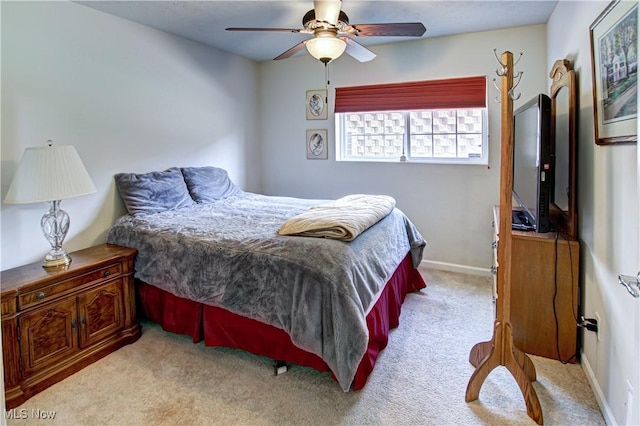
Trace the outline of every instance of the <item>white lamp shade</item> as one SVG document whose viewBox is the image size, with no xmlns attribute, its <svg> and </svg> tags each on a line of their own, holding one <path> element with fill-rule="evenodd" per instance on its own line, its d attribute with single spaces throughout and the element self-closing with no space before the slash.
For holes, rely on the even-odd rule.
<svg viewBox="0 0 640 426">
<path fill-rule="evenodd" d="M 307 41 L 305 45 L 309 53 L 315 58 L 324 62 L 328 62 L 337 58 L 343 54 L 346 48 L 346 44 L 344 40 L 331 36 L 326 37 L 318 36 Z"/>
<path fill-rule="evenodd" d="M 4 201 L 13 204 L 45 202 L 65 199 L 95 193 L 96 189 L 74 146 L 51 146 L 26 148 Z"/>
</svg>

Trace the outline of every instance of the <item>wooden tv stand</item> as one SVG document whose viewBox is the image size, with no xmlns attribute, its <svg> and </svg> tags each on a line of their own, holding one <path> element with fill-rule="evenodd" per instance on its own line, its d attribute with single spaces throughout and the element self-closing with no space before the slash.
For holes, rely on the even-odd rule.
<svg viewBox="0 0 640 426">
<path fill-rule="evenodd" d="M 579 293 L 579 242 L 575 239 L 568 240 L 555 232 L 542 233 L 512 230 L 511 271 L 511 286 L 510 311 L 514 346 L 526 353 L 574 363 L 577 350 L 577 324 Z M 499 228 L 494 225 L 494 236 L 496 241 L 494 255 L 494 266 L 498 266 L 496 254 L 499 237 Z M 499 206 L 494 208 L 494 224 L 499 222 Z"/>
<path fill-rule="evenodd" d="M 66 268 L 43 269 L 41 261 L 1 272 L 2 286 L 1 298 L 2 338 L 5 400 L 7 409 L 15 408 L 35 394 L 140 337 L 141 329 L 136 319 L 133 277 L 133 260 L 137 250 L 106 244 L 71 253 L 72 263 Z"/>
</svg>

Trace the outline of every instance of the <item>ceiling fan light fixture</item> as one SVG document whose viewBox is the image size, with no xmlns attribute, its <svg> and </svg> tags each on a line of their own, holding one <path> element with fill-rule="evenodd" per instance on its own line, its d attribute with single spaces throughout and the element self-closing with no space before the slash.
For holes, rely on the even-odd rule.
<svg viewBox="0 0 640 426">
<path fill-rule="evenodd" d="M 324 63 L 327 63 L 341 56 L 344 52 L 346 48 L 346 42 L 339 38 L 332 34 L 327 36 L 318 35 L 314 38 L 307 41 L 305 45 L 309 53 L 315 58 Z"/>
<path fill-rule="evenodd" d="M 256 31 L 260 32 L 269 31 L 313 35 L 311 39 L 301 41 L 286 51 L 274 58 L 274 60 L 280 60 L 292 57 L 306 47 L 310 55 L 325 65 L 346 53 L 360 62 L 368 62 L 377 56 L 371 51 L 354 39 L 369 36 L 377 37 L 386 36 L 421 37 L 427 30 L 421 22 L 382 23 L 350 25 L 348 16 L 341 9 L 342 0 L 314 0 L 314 9 L 309 10 L 302 18 L 303 28 L 298 29 L 284 28 L 241 28 L 235 27 L 227 28 L 228 31 Z"/>
</svg>

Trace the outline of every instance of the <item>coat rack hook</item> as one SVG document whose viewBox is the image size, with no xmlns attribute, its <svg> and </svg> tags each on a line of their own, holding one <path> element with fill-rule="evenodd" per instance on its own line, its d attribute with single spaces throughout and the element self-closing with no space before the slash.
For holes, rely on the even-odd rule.
<svg viewBox="0 0 640 426">
<path fill-rule="evenodd" d="M 513 64 L 514 68 L 516 66 L 521 59 L 523 55 L 523 54 L 521 51 L 518 57 Z"/>
<path fill-rule="evenodd" d="M 496 59 L 501 66 L 504 67 L 507 65 L 502 63 L 500 58 L 497 53 L 497 49 L 495 48 L 494 47 L 493 51 L 496 58 Z"/>
<path fill-rule="evenodd" d="M 501 89 L 497 83 L 496 79 L 494 77 L 492 80 L 494 86 L 498 92 L 501 92 Z M 499 97 L 495 97 L 495 102 L 499 103 L 501 102 Z"/>
<path fill-rule="evenodd" d="M 514 77 L 515 79 L 516 77 L 517 81 L 509 91 L 509 97 L 513 100 L 518 100 L 522 94 L 520 93 L 516 96 L 514 91 L 516 88 L 520 83 L 524 72 L 522 71 L 517 72 Z"/>
<path fill-rule="evenodd" d="M 496 58 L 496 59 L 500 65 L 500 69 L 499 67 L 496 71 L 496 74 L 501 77 L 507 74 L 507 69 L 506 64 L 503 64 L 497 54 L 497 51 L 494 47 L 493 51 Z"/>
</svg>

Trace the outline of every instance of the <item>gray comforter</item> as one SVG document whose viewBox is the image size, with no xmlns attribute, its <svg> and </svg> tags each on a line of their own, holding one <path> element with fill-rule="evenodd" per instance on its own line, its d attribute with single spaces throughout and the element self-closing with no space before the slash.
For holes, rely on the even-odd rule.
<svg viewBox="0 0 640 426">
<path fill-rule="evenodd" d="M 321 357 L 332 370 L 344 391 L 349 391 L 359 363 L 366 351 L 368 340 L 366 316 L 399 263 L 411 251 L 414 267 L 420 262 L 425 241 L 407 217 L 397 207 L 386 217 L 350 242 L 329 239 L 278 235 L 277 231 L 284 221 L 323 201 L 243 193 L 237 196 L 186 208 L 137 217 L 127 215 L 118 219 L 108 233 L 108 242 L 138 249 L 135 264 L 135 277 L 180 297 L 219 307 L 287 331 L 295 345 Z"/>
</svg>

